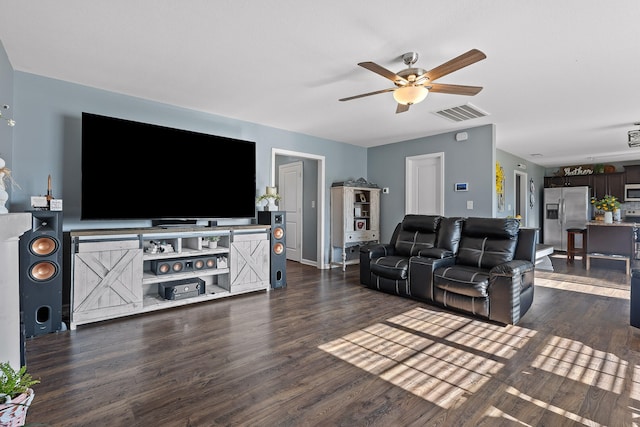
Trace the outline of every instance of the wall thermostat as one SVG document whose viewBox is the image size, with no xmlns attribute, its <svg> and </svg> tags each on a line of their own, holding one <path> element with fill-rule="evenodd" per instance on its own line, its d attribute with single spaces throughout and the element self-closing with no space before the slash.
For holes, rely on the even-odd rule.
<svg viewBox="0 0 640 427">
<path fill-rule="evenodd" d="M 464 182 L 466 183 L 456 183 L 455 186 L 455 191 L 468 191 L 468 183 Z"/>
</svg>

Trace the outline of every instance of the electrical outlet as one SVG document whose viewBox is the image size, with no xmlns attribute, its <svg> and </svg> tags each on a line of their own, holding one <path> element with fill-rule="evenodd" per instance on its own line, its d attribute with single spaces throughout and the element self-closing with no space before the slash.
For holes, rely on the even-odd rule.
<svg viewBox="0 0 640 427">
<path fill-rule="evenodd" d="M 472 210 L 473 208 L 473 201 L 467 201 L 467 208 L 468 210 Z"/>
</svg>

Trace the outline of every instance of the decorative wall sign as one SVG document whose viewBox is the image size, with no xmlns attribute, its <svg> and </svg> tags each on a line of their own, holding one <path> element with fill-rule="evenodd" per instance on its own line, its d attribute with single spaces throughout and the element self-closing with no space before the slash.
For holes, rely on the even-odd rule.
<svg viewBox="0 0 640 427">
<path fill-rule="evenodd" d="M 529 204 L 531 209 L 533 209 L 535 202 L 535 187 L 534 180 L 532 179 L 530 179 L 529 184 L 530 195 L 529 196 Z"/>
<path fill-rule="evenodd" d="M 496 190 L 498 202 L 498 212 L 503 212 L 505 209 L 505 176 L 503 167 L 501 166 L 499 162 L 496 162 Z"/>
<path fill-rule="evenodd" d="M 616 167 L 612 165 L 596 164 L 591 165 L 578 165 L 561 167 L 554 175 L 557 176 L 575 176 L 588 175 L 608 173 L 612 173 L 616 172 Z"/>
</svg>

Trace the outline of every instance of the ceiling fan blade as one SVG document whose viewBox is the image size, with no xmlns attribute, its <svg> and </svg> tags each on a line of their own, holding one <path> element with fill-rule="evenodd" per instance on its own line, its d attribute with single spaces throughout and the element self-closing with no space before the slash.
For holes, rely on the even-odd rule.
<svg viewBox="0 0 640 427">
<path fill-rule="evenodd" d="M 485 59 L 486 55 L 482 52 L 476 49 L 472 49 L 467 52 L 428 71 L 425 75 L 432 81 L 479 61 Z"/>
<path fill-rule="evenodd" d="M 396 114 L 408 111 L 410 106 L 411 105 L 406 105 L 398 103 L 397 106 L 396 110 Z"/>
<path fill-rule="evenodd" d="M 472 86 L 461 85 L 445 84 L 435 83 L 431 83 L 425 86 L 429 88 L 430 92 L 439 93 L 453 94 L 458 95 L 466 95 L 471 96 L 475 95 L 481 91 L 484 87 Z"/>
<path fill-rule="evenodd" d="M 408 82 L 406 79 L 379 65 L 373 62 L 362 62 L 357 64 L 366 69 L 382 76 L 398 84 L 407 84 Z"/>
<path fill-rule="evenodd" d="M 360 98 L 377 94 L 385 93 L 394 91 L 396 88 L 387 88 L 389 89 L 385 89 L 367 93 L 362 94 L 349 97 L 345 98 L 339 99 L 339 101 L 346 101 Z"/>
</svg>

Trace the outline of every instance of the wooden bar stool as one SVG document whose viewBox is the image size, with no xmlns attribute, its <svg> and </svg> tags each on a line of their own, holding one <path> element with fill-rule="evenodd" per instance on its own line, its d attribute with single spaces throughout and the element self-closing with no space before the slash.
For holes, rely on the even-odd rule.
<svg viewBox="0 0 640 427">
<path fill-rule="evenodd" d="M 575 255 L 581 255 L 583 265 L 586 265 L 587 245 L 587 228 L 568 228 L 567 231 L 567 263 L 573 263 Z M 575 242 L 575 236 L 579 234 L 582 236 L 582 246 L 577 248 L 576 249 Z"/>
</svg>

